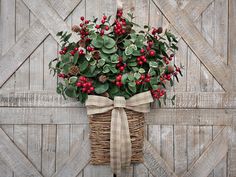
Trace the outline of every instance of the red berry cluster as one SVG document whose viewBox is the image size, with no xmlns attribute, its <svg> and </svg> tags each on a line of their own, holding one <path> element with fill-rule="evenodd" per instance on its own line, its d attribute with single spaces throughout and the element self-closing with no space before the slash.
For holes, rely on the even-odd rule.
<svg viewBox="0 0 236 177">
<path fill-rule="evenodd" d="M 163 77 L 167 80 L 169 80 L 167 81 L 171 80 L 171 74 L 164 74 Z"/>
<path fill-rule="evenodd" d="M 81 28 L 79 32 L 81 36 L 81 39 L 83 39 L 87 36 L 89 35 L 89 29 L 87 27 L 88 23 L 89 25 L 89 20 L 85 20 L 85 19 L 83 16 L 80 18 L 82 22 L 81 21 L 80 26 Z"/>
<path fill-rule="evenodd" d="M 107 25 L 103 25 L 107 22 L 107 16 L 104 15 L 101 21 L 101 25 L 97 24 L 95 27 L 97 30 L 100 29 L 100 34 L 101 36 L 105 34 L 105 31 L 107 31 L 111 28 Z"/>
<path fill-rule="evenodd" d="M 116 67 L 122 72 L 123 72 L 126 66 L 126 63 L 123 63 L 123 58 L 120 56 L 118 59 L 119 63 L 117 63 Z"/>
<path fill-rule="evenodd" d="M 145 74 L 147 75 L 142 74 L 139 80 L 136 81 L 136 85 L 140 85 L 145 83 L 146 82 L 150 82 L 151 76 L 150 74 Z"/>
<path fill-rule="evenodd" d="M 120 74 L 116 76 L 116 83 L 115 81 L 116 85 L 116 86 L 120 87 L 124 84 L 121 82 L 122 76 L 121 74 Z"/>
<path fill-rule="evenodd" d="M 167 57 L 166 58 L 164 55 L 163 60 L 167 65 L 171 62 L 167 59 Z"/>
<path fill-rule="evenodd" d="M 94 51 L 94 48 L 90 46 L 87 46 L 87 51 L 91 52 Z"/>
<path fill-rule="evenodd" d="M 118 9 L 117 13 L 117 17 L 115 21 L 114 32 L 116 35 L 121 35 L 126 33 L 126 28 L 125 30 L 126 26 L 126 22 L 125 18 L 122 18 L 123 13 L 122 9 Z"/>
<path fill-rule="evenodd" d="M 79 50 L 79 55 L 84 55 L 84 50 L 80 49 L 80 51 L 78 47 L 75 47 L 74 49 L 70 51 L 70 53 L 73 57 L 78 50 Z"/>
<path fill-rule="evenodd" d="M 136 58 L 138 65 L 142 65 L 147 62 L 147 58 L 143 55 L 141 56 L 140 56 Z"/>
<path fill-rule="evenodd" d="M 154 99 L 158 99 L 164 95 L 165 95 L 166 91 L 166 90 L 158 88 L 159 89 L 153 90 L 151 90 L 152 95 Z"/>
<path fill-rule="evenodd" d="M 85 93 L 89 94 L 94 91 L 94 87 L 92 86 L 92 82 L 88 81 L 88 79 L 86 77 L 82 76 L 78 79 L 80 80 L 76 83 L 76 86 L 81 88 L 83 89 L 81 89 L 83 93 Z"/>
<path fill-rule="evenodd" d="M 161 27 L 157 28 L 153 28 L 152 32 L 151 32 L 153 36 L 157 39 L 159 38 L 157 34 L 161 34 L 163 32 L 163 28 Z"/>
<path fill-rule="evenodd" d="M 57 76 L 61 78 L 65 78 L 67 76 L 65 74 L 61 73 L 60 72 Z"/>
<path fill-rule="evenodd" d="M 58 54 L 63 55 L 67 52 L 68 49 L 69 48 L 65 47 L 63 49 L 58 52 L 60 53 Z"/>
</svg>

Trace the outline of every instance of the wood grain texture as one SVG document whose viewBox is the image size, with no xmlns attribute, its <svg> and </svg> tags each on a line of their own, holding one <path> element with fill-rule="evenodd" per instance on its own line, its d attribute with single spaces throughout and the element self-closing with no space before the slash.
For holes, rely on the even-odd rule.
<svg viewBox="0 0 236 177">
<path fill-rule="evenodd" d="M 37 177 L 42 177 L 42 176 L 31 163 L 22 153 L 8 137 L 1 128 L 0 131 L 1 138 L 0 141 L 1 146 L 0 147 L 0 156 L 18 176 L 22 176 L 22 177 L 31 175 Z"/>
<path fill-rule="evenodd" d="M 144 164 L 149 170 L 154 177 L 177 177 L 177 175 L 173 172 L 171 168 L 161 156 L 156 151 L 154 147 L 146 140 L 145 139 L 144 146 Z"/>
<path fill-rule="evenodd" d="M 227 128 L 223 128 L 223 130 L 218 133 L 218 134 L 213 141 L 207 148 L 200 157 L 190 169 L 182 175 L 182 177 L 186 177 L 188 176 L 195 177 L 206 176 L 210 174 L 210 173 L 214 168 L 223 158 L 226 154 L 228 150 L 228 138 L 229 132 Z"/>
<path fill-rule="evenodd" d="M 184 39 L 189 46 L 191 48 L 201 61 L 214 76 L 216 79 L 225 90 L 230 90 L 231 86 L 230 82 L 229 82 L 224 78 L 226 78 L 230 79 L 231 75 L 230 74 L 230 69 L 223 61 L 222 57 L 216 54 L 213 48 L 206 41 L 202 36 L 200 32 L 197 29 L 191 20 L 184 11 L 178 9 L 177 4 L 173 1 L 155 0 L 156 5 L 160 8 L 169 21 L 170 21 L 177 31 Z M 181 24 L 179 20 L 179 19 L 181 18 Z"/>
</svg>

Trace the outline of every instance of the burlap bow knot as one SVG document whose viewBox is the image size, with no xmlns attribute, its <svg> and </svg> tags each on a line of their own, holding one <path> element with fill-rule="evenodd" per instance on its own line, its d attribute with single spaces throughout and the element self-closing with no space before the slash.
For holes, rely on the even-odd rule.
<svg viewBox="0 0 236 177">
<path fill-rule="evenodd" d="M 129 167 L 131 161 L 132 151 L 131 146 L 131 142 L 129 128 L 127 116 L 124 108 L 139 112 L 146 113 L 150 111 L 150 107 L 149 103 L 153 102 L 152 94 L 148 91 L 146 92 L 140 93 L 133 96 L 126 101 L 124 97 L 118 96 L 114 97 L 114 101 L 106 97 L 91 95 L 89 95 L 87 101 L 86 100 L 87 114 L 90 115 L 94 114 L 103 113 L 112 110 L 111 121 L 110 145 L 110 159 L 111 167 L 114 173 L 120 176 L 122 167 Z"/>
</svg>

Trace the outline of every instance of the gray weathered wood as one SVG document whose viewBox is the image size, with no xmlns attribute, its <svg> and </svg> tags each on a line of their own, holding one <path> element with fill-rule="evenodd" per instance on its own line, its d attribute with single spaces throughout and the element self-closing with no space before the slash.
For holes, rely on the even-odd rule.
<svg viewBox="0 0 236 177">
<path fill-rule="evenodd" d="M 37 177 L 42 177 L 42 176 L 31 163 L 22 153 L 7 136 L 2 129 L 0 129 L 0 133 L 1 137 L 0 142 L 1 146 L 0 147 L 0 156 L 18 176 L 24 177 L 25 176 L 29 176 L 31 175 Z"/>
</svg>

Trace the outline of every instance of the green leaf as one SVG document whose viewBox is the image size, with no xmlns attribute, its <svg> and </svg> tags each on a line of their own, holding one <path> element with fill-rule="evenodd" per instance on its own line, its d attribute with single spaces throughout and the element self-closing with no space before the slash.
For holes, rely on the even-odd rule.
<svg viewBox="0 0 236 177">
<path fill-rule="evenodd" d="M 106 63 L 103 67 L 103 71 L 101 72 L 106 73 L 107 73 L 111 70 L 109 68 L 111 67 L 107 64 Z"/>
<path fill-rule="evenodd" d="M 141 67 L 138 71 L 140 72 L 138 73 L 145 73 L 145 70 L 142 68 Z"/>
<path fill-rule="evenodd" d="M 90 53 L 87 53 L 85 56 L 86 60 L 89 61 L 91 60 L 92 56 Z"/>
<path fill-rule="evenodd" d="M 75 76 L 73 76 L 69 78 L 69 83 L 71 84 L 75 84 L 77 82 L 78 78 Z"/>
<path fill-rule="evenodd" d="M 137 89 L 136 91 L 136 83 L 134 82 L 129 82 L 128 85 L 129 90 L 133 92 L 134 93 L 136 93 Z"/>
<path fill-rule="evenodd" d="M 123 74 L 121 80 L 122 83 L 125 84 L 128 77 L 128 76 L 127 72 L 126 74 Z"/>
<path fill-rule="evenodd" d="M 101 68 L 105 63 L 105 59 L 99 59 L 97 65 L 98 68 Z"/>
<path fill-rule="evenodd" d="M 118 59 L 119 56 L 117 54 L 113 54 L 113 56 L 112 54 L 110 58 L 112 63 L 118 63 L 119 62 Z"/>
<path fill-rule="evenodd" d="M 88 66 L 88 64 L 89 64 L 87 60 L 84 60 L 80 66 L 80 71 L 82 72 L 86 70 Z"/>
<path fill-rule="evenodd" d="M 112 73 L 118 73 L 118 70 L 114 67 L 116 66 L 110 66 L 109 68 Z"/>
<path fill-rule="evenodd" d="M 70 61 L 70 55 L 71 54 L 67 53 L 66 54 L 61 56 L 61 59 L 63 63 L 66 63 Z"/>
<path fill-rule="evenodd" d="M 69 34 L 64 37 L 64 42 L 68 41 L 72 34 L 72 33 Z"/>
<path fill-rule="evenodd" d="M 101 94 L 107 91 L 109 87 L 109 85 L 107 82 L 103 84 L 99 83 L 95 84 L 95 91 L 97 94 Z"/>
<path fill-rule="evenodd" d="M 127 55 L 131 55 L 133 52 L 133 48 L 131 46 L 131 45 L 125 48 L 125 54 Z"/>
<path fill-rule="evenodd" d="M 136 80 L 140 79 L 141 75 L 140 73 L 134 73 L 134 76 Z"/>
<path fill-rule="evenodd" d="M 73 57 L 73 64 L 77 64 L 78 59 L 79 55 L 77 51 Z"/>
<path fill-rule="evenodd" d="M 116 43 L 115 40 L 114 40 L 111 38 L 107 36 L 104 36 L 104 46 L 109 49 L 110 49 L 114 47 Z"/>
<path fill-rule="evenodd" d="M 57 33 L 56 36 L 61 36 L 63 33 L 63 31 L 61 31 Z"/>
<path fill-rule="evenodd" d="M 154 61 L 150 61 L 149 64 L 150 67 L 153 68 L 157 68 L 158 67 L 158 63 Z"/>
<path fill-rule="evenodd" d="M 62 94 L 63 90 L 63 84 L 59 82 L 57 85 L 57 89 L 56 90 L 58 94 Z"/>
<path fill-rule="evenodd" d="M 115 53 L 117 51 L 117 47 L 114 47 L 110 49 L 108 49 L 104 47 L 103 46 L 102 50 L 104 53 L 109 54 Z"/>
<path fill-rule="evenodd" d="M 69 85 L 65 90 L 65 94 L 69 97 L 75 98 L 76 96 L 77 98 L 76 90 L 77 92 L 77 88 L 73 86 Z"/>
<path fill-rule="evenodd" d="M 127 66 L 137 66 L 137 62 L 131 62 L 127 64 L 129 65 Z"/>
<path fill-rule="evenodd" d="M 92 45 L 97 48 L 102 48 L 104 42 L 102 37 L 99 35 L 97 37 L 92 40 Z"/>
<path fill-rule="evenodd" d="M 129 73 L 128 76 L 129 81 L 133 81 L 134 80 L 134 76 L 133 73 Z"/>
<path fill-rule="evenodd" d="M 173 79 L 170 79 L 170 82 L 171 88 L 174 84 Z"/>
</svg>

